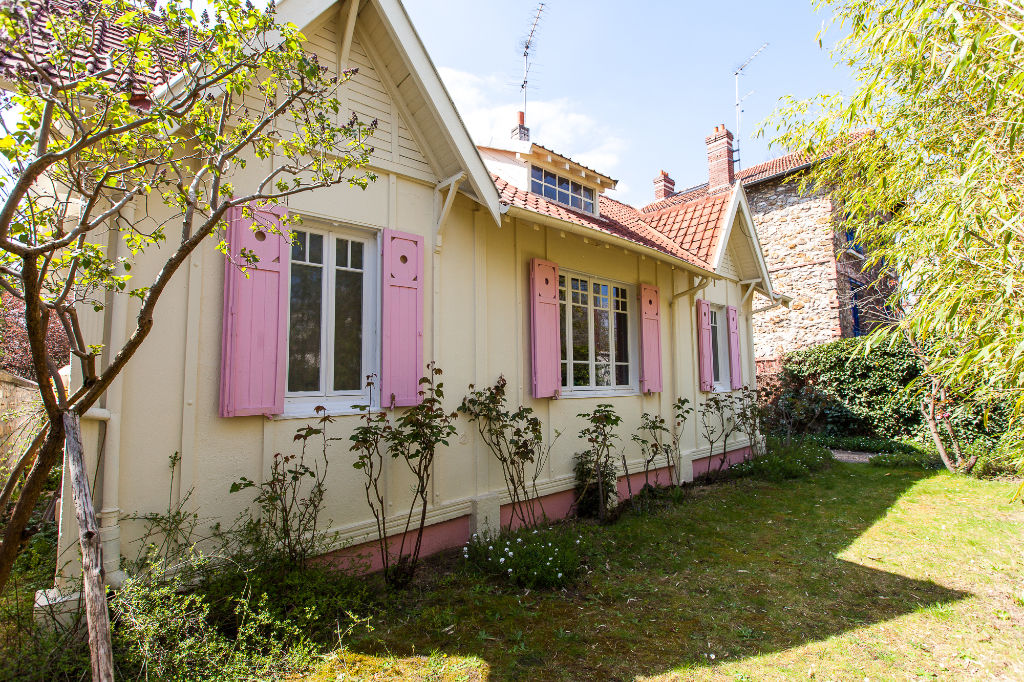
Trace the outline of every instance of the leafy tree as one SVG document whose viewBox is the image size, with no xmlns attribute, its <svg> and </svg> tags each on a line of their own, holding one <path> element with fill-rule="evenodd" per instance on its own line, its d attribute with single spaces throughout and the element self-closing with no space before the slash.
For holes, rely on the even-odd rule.
<svg viewBox="0 0 1024 682">
<path fill-rule="evenodd" d="M 834 9 L 838 26 L 846 33 L 834 49 L 834 58 L 853 67 L 859 87 L 851 96 L 828 94 L 805 101 L 786 100 L 766 126 L 776 128 L 780 145 L 809 153 L 818 161 L 805 182 L 830 189 L 868 256 L 868 268 L 884 263 L 883 276 L 898 272 L 897 290 L 888 302 L 897 324 L 880 332 L 879 339 L 902 337 L 928 348 L 921 386 L 924 412 L 940 410 L 945 392 L 965 393 L 982 401 L 1010 401 L 1017 417 L 1024 411 L 1024 224 L 1021 219 L 1024 197 L 1024 5 L 1017 0 L 976 0 L 968 3 L 939 0 L 816 0 L 817 9 Z"/>
<path fill-rule="evenodd" d="M 6 517 L 0 554 L 0 590 L 5 585 L 24 538 L 30 514 L 67 436 L 69 462 L 76 463 L 78 419 L 100 398 L 155 327 L 158 302 L 179 269 L 205 240 L 216 244 L 228 209 L 239 207 L 252 218 L 252 207 L 278 203 L 296 194 L 345 182 L 363 188 L 374 177 L 365 170 L 371 150 L 367 141 L 375 126 L 344 115 L 334 94 L 352 72 L 334 76 L 303 49 L 303 36 L 295 25 L 277 23 L 273 5 L 263 11 L 239 0 L 212 0 L 210 12 L 199 17 L 181 0 L 162 2 L 158 11 L 141 0 L 36 3 L 16 0 L 0 7 L 0 62 L 6 68 L 0 150 L 8 170 L 0 180 L 0 288 L 25 302 L 27 336 L 47 422 L 5 485 L 0 507 Z M 102 308 L 108 295 L 134 297 L 140 304 L 136 325 L 121 348 L 87 346 L 77 316 L 84 307 Z M 47 322 L 55 317 L 64 329 L 83 380 L 75 391 L 64 385 L 44 346 Z M 129 271 L 141 255 L 158 247 L 162 265 L 151 280 L 136 282 Z M 99 579 L 99 538 L 82 531 L 87 585 Z M 232 180 L 249 163 L 261 173 L 258 180 L 235 187 Z M 254 255 L 243 252 L 238 267 L 254 264 Z M 76 505 L 88 518 L 92 511 L 76 496 Z M 111 46 L 109 35 L 124 36 Z"/>
</svg>

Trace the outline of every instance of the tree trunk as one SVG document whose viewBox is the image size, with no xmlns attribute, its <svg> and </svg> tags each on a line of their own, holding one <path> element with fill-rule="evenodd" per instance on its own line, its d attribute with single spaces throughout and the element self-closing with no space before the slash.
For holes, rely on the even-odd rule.
<svg viewBox="0 0 1024 682">
<path fill-rule="evenodd" d="M 0 593 L 2 593 L 8 581 L 14 564 L 25 538 L 24 534 L 51 470 L 58 463 L 64 437 L 63 423 L 58 421 L 49 425 L 49 431 L 37 455 L 35 461 L 21 490 L 16 503 L 3 530 L 3 540 L 0 546 Z"/>
<path fill-rule="evenodd" d="M 951 461 L 947 453 L 938 428 L 934 413 L 934 399 L 926 399 L 921 406 L 921 410 L 926 422 L 941 459 L 948 470 L 953 473 L 957 473 L 957 469 Z"/>
<path fill-rule="evenodd" d="M 83 582 L 93 682 L 113 682 L 113 662 L 110 627 L 104 582 L 101 541 L 82 450 L 79 415 L 72 411 L 64 412 L 65 451 L 69 466 L 82 556 Z"/>
</svg>

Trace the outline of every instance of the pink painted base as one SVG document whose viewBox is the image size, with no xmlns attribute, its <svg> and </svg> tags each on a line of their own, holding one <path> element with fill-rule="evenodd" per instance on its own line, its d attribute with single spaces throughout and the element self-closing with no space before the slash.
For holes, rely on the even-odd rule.
<svg viewBox="0 0 1024 682">
<path fill-rule="evenodd" d="M 720 466 L 722 470 L 743 461 L 750 456 L 750 447 L 745 447 L 728 453 L 723 467 L 722 458 L 719 454 L 699 459 L 693 461 L 693 477 L 695 478 L 719 471 Z"/>
<path fill-rule="evenodd" d="M 420 557 L 426 557 L 444 550 L 464 545 L 470 538 L 470 516 L 464 516 L 425 527 Z M 360 574 L 376 572 L 384 568 L 378 545 L 375 541 L 331 552 L 320 559 L 324 565 Z M 569 517 L 572 513 L 576 495 L 571 489 L 544 496 L 533 502 L 535 516 L 553 521 Z M 647 480 L 653 485 L 671 485 L 670 468 L 664 467 L 650 471 L 647 479 L 642 471 L 629 476 L 633 494 L 639 493 Z M 693 473 L 695 477 L 717 470 L 720 459 L 718 455 L 693 461 Z M 517 529 L 523 525 L 518 518 L 514 518 L 512 504 L 501 506 L 501 523 L 504 528 Z M 728 453 L 728 465 L 742 461 L 748 456 L 749 448 L 744 448 Z M 624 476 L 619 478 L 617 485 L 619 500 L 629 498 L 629 487 Z M 396 553 L 401 540 L 401 534 L 389 538 L 389 548 Z M 406 537 L 406 550 L 410 549 L 415 540 L 415 533 L 411 532 Z"/>
</svg>

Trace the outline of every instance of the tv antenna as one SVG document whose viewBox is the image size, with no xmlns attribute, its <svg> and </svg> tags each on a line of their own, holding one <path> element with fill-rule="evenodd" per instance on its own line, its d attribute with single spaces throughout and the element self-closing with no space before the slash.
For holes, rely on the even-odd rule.
<svg viewBox="0 0 1024 682">
<path fill-rule="evenodd" d="M 521 88 L 523 99 L 523 112 L 525 115 L 527 99 L 527 89 L 530 69 L 531 67 L 531 50 L 533 49 L 541 16 L 545 8 L 545 3 L 541 2 L 538 6 L 528 35 L 524 42 L 523 48 L 524 70 Z"/>
<path fill-rule="evenodd" d="M 740 146 L 741 138 L 742 102 L 754 93 L 753 89 L 747 93 L 741 98 L 739 86 L 740 78 L 744 69 L 764 50 L 769 46 L 769 42 L 765 42 L 752 54 L 734 71 L 735 89 L 736 126 L 735 145 L 735 153 L 734 162 L 736 171 L 740 169 Z"/>
</svg>

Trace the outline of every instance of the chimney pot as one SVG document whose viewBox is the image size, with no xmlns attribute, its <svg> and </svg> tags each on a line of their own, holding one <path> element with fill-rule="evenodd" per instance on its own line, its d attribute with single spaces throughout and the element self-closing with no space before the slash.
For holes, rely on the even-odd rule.
<svg viewBox="0 0 1024 682">
<path fill-rule="evenodd" d="M 511 131 L 511 137 L 513 140 L 526 141 L 530 141 L 530 131 L 525 125 L 525 113 L 522 111 L 518 111 L 518 125 Z"/>
</svg>

